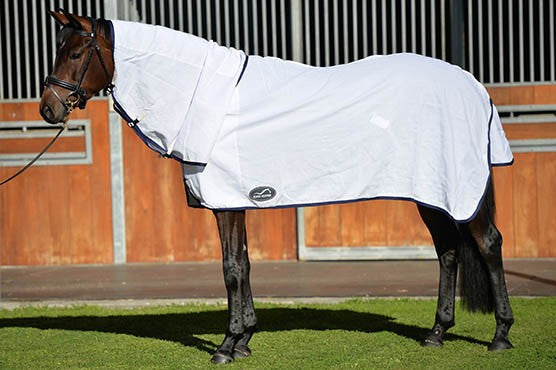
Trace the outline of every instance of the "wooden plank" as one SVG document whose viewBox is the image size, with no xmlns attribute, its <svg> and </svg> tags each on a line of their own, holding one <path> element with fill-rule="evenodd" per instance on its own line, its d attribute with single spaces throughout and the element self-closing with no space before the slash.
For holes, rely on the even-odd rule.
<svg viewBox="0 0 556 370">
<path fill-rule="evenodd" d="M 363 210 L 366 202 L 357 202 L 353 203 L 343 204 L 339 206 L 340 216 L 340 237 L 341 241 L 339 245 L 360 246 L 365 245 L 364 235 Z"/>
<path fill-rule="evenodd" d="M 72 171 L 70 177 L 69 190 L 70 198 L 69 200 L 71 205 L 69 215 L 71 222 L 70 235 L 75 244 L 71 246 L 71 257 L 73 263 L 86 263 L 95 260 L 95 249 L 93 245 L 93 235 L 91 225 L 92 210 L 93 206 L 90 199 L 91 187 L 91 179 L 88 169 L 84 166 L 77 166 Z"/>
<path fill-rule="evenodd" d="M 2 265 L 22 265 L 45 264 L 49 263 L 49 253 L 51 248 L 50 237 L 44 232 L 47 226 L 44 222 L 47 214 L 45 205 L 38 193 L 37 182 L 30 176 L 24 177 L 20 176 L 4 186 L 0 192 L 2 199 L 2 215 L 0 221 L 0 251 L 2 255 Z M 3 178 L 14 172 L 0 167 L 0 173 Z M 43 240 L 49 242 L 42 245 L 37 245 L 36 241 L 40 235 Z M 36 172 L 32 175 L 37 176 Z M 44 194 L 44 191 L 39 194 Z"/>
<path fill-rule="evenodd" d="M 0 139 L 0 153 L 3 154 L 28 153 L 38 153 L 50 142 L 51 138 L 35 138 L 31 139 Z M 85 152 L 85 141 L 84 137 L 67 137 L 69 138 L 60 137 L 51 147 L 47 153 L 66 152 Z"/>
<path fill-rule="evenodd" d="M 388 207 L 388 201 L 384 200 L 376 200 L 372 201 L 364 202 L 363 212 L 364 244 L 368 246 L 383 246 L 387 245 L 387 222 L 386 218 Z"/>
<path fill-rule="evenodd" d="M 419 215 L 416 207 L 414 203 L 407 201 L 397 201 L 391 200 L 388 205 L 387 218 L 388 229 L 387 227 L 387 246 L 432 245 L 432 241 Z"/>
<path fill-rule="evenodd" d="M 538 230 L 539 234 L 538 241 L 538 257 L 556 257 L 556 164 L 556 153 L 538 153 L 536 157 L 537 186 L 538 216 Z"/>
<path fill-rule="evenodd" d="M 556 138 L 556 123 L 541 123 L 539 124 L 516 124 L 504 125 L 504 129 L 506 136 L 509 140 L 528 139 L 537 139 L 552 138 Z"/>
<path fill-rule="evenodd" d="M 279 216 L 279 223 L 277 223 L 282 232 L 282 238 L 280 244 L 281 247 L 276 255 L 277 258 L 282 259 L 290 260 L 298 258 L 297 247 L 297 238 L 296 215 L 295 209 L 281 209 L 276 211 Z M 268 244 L 272 243 L 272 240 L 265 242 Z M 279 250 L 275 248 L 274 250 Z"/>
<path fill-rule="evenodd" d="M 307 245 L 312 247 L 317 246 L 383 246 L 432 245 L 432 240 L 417 211 L 415 204 L 411 202 L 390 200 L 374 200 L 348 204 L 318 207 L 311 211 L 311 225 L 315 224 L 314 219 L 318 217 L 319 221 L 319 228 L 306 228 L 306 237 Z M 338 238 L 338 229 L 340 234 Z"/>
<path fill-rule="evenodd" d="M 549 85 L 534 85 L 534 98 L 532 104 L 556 104 L 556 84 Z"/>
<path fill-rule="evenodd" d="M 160 261 L 175 261 L 172 230 L 177 228 L 179 231 L 179 226 L 176 219 L 179 215 L 176 203 L 182 202 L 176 202 L 183 193 L 183 189 L 177 189 L 175 185 L 176 175 L 182 172 L 178 163 L 174 161 L 164 160 L 158 159 L 153 172 L 156 173 L 156 177 L 161 183 L 155 194 L 153 208 L 153 213 L 159 216 L 155 230 L 157 242 L 153 244 L 153 249 L 151 252 L 153 256 L 153 260 Z"/>
<path fill-rule="evenodd" d="M 198 224 L 197 222 L 198 227 L 194 228 L 195 232 L 196 248 L 199 254 L 193 258 L 199 260 L 210 259 L 214 259 L 218 260 L 222 258 L 220 238 L 218 232 L 216 220 L 212 212 L 208 210 L 200 210 L 201 217 L 197 218 Z M 184 211 L 189 212 L 191 209 L 184 207 Z M 184 190 L 182 190 L 181 194 L 184 194 Z"/>
<path fill-rule="evenodd" d="M 497 106 L 504 105 L 514 105 L 537 104 L 556 104 L 556 84 L 548 84 L 546 85 L 534 85 L 512 86 L 508 86 L 488 87 L 487 89 L 493 101 Z"/>
<path fill-rule="evenodd" d="M 305 244 L 308 246 L 319 246 L 319 227 L 320 207 L 307 207 L 304 209 L 305 227 Z"/>
<path fill-rule="evenodd" d="M 34 177 L 39 176 L 41 171 L 35 167 L 33 173 L 21 176 L 4 185 L 0 194 L 2 198 L 2 214 L 0 218 L 0 247 L 2 265 L 47 264 L 49 259 L 51 244 L 46 244 L 39 250 L 35 241 L 38 235 L 43 235 L 48 242 L 51 238 L 45 234 L 45 225 L 43 221 L 47 212 L 39 194 L 43 195 L 44 189 L 39 193 L 38 182 Z M 6 121 L 25 120 L 25 104 L 9 104 L 1 103 L 0 108 L 0 121 Z M 14 168 L 0 167 L 0 175 L 3 180 L 14 173 Z"/>
<path fill-rule="evenodd" d="M 153 214 L 154 195 L 158 190 L 159 186 L 155 178 L 155 164 L 150 152 L 129 128 L 124 126 L 122 139 L 124 163 L 124 175 L 126 230 L 127 262 L 154 262 L 153 258 L 155 239 L 155 225 L 162 224 L 165 220 Z"/>
<path fill-rule="evenodd" d="M 496 225 L 502 234 L 503 240 L 503 245 L 502 249 L 504 258 L 515 257 L 514 217 L 513 184 L 513 176 L 514 166 L 493 167 L 493 174 L 495 194 L 496 214 Z"/>
<path fill-rule="evenodd" d="M 43 217 L 43 222 L 48 222 L 51 241 L 43 244 L 49 252 L 50 256 L 48 263 L 56 265 L 72 263 L 72 251 L 73 241 L 71 237 L 71 233 L 73 228 L 72 218 L 70 212 L 71 206 L 62 207 L 61 205 L 72 205 L 70 198 L 71 191 L 59 191 L 60 188 L 68 188 L 69 177 L 64 172 L 64 168 L 57 166 L 44 171 L 44 183 L 49 184 L 57 184 L 56 190 L 49 186 L 44 187 L 45 192 L 43 196 L 48 202 L 48 213 L 46 217 Z M 75 248 L 77 253 L 81 252 Z M 81 214 L 77 216 L 83 217 Z M 68 231 L 68 227 L 72 228 Z"/>
<path fill-rule="evenodd" d="M 112 210 L 111 187 L 110 151 L 109 134 L 108 105 L 106 101 L 100 101 L 98 108 L 90 111 L 93 158 L 94 165 L 90 167 L 90 183 L 91 193 L 90 193 L 92 208 L 91 221 L 93 249 L 95 254 L 94 263 L 105 263 L 113 260 L 113 252 L 112 219 L 111 214 Z"/>
<path fill-rule="evenodd" d="M 267 210 L 253 210 L 246 212 L 246 226 L 250 259 L 258 260 L 263 259 L 264 253 L 269 251 L 273 246 L 272 244 L 265 247 L 264 245 L 265 241 L 264 234 L 259 232 L 265 229 L 271 240 L 280 240 L 280 230 L 276 230 L 274 227 L 267 228 L 265 221 L 272 218 L 273 214 L 269 214 Z M 264 213 L 268 214 L 267 217 L 262 217 Z M 272 255 L 272 252 L 268 253 Z"/>
<path fill-rule="evenodd" d="M 247 233 L 250 255 L 254 260 L 291 260 L 297 257 L 296 245 L 295 222 L 295 209 L 269 209 L 267 210 L 252 210 L 246 212 Z"/>
<path fill-rule="evenodd" d="M 514 194 L 514 214 L 515 256 L 524 257 L 538 257 L 538 217 L 536 157 L 536 153 L 517 153 L 514 155 L 515 161 L 513 182 Z"/>
<path fill-rule="evenodd" d="M 340 205 L 333 204 L 335 205 L 328 205 L 319 207 L 319 229 L 318 233 L 319 237 L 318 243 L 313 246 L 337 246 L 341 245 L 340 220 Z"/>
</svg>

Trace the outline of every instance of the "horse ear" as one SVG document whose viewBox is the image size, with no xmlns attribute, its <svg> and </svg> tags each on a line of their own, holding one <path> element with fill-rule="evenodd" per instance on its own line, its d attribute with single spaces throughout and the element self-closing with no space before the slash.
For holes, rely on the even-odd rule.
<svg viewBox="0 0 556 370">
<path fill-rule="evenodd" d="M 49 14 L 54 18 L 56 22 L 62 26 L 67 26 L 70 22 L 64 13 L 60 12 L 52 11 L 54 10 L 48 10 Z"/>
<path fill-rule="evenodd" d="M 72 14 L 61 8 L 58 10 L 63 14 L 68 21 L 69 24 L 74 28 L 78 30 L 82 30 L 84 28 L 83 27 L 81 23 L 78 19 L 78 18 L 81 18 Z"/>
</svg>

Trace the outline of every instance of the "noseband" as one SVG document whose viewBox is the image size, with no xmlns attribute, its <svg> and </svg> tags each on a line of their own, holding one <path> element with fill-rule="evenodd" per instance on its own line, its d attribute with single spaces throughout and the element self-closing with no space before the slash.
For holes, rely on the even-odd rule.
<svg viewBox="0 0 556 370">
<path fill-rule="evenodd" d="M 87 100 L 87 93 L 81 86 L 92 59 L 94 53 L 96 52 L 107 79 L 107 86 L 105 89 L 109 94 L 112 88 L 111 79 L 109 73 L 101 54 L 97 39 L 96 25 L 93 19 L 89 18 L 92 32 L 87 32 L 83 30 L 73 30 L 72 33 L 85 37 L 90 37 L 91 41 L 89 45 L 89 51 L 85 62 L 81 69 L 82 71 L 77 84 L 65 81 L 52 76 L 47 76 L 44 83 L 44 86 L 49 89 L 63 106 L 67 114 L 71 113 L 77 105 L 81 110 L 85 108 Z M 51 85 L 55 85 L 71 91 L 65 100 L 63 100 L 56 90 Z M 76 98 L 74 100 L 70 100 L 71 96 Z"/>
</svg>

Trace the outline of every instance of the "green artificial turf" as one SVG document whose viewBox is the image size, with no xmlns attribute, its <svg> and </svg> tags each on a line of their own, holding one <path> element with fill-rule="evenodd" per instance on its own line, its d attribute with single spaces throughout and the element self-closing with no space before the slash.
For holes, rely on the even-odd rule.
<svg viewBox="0 0 556 370">
<path fill-rule="evenodd" d="M 337 304 L 299 304 L 293 305 L 257 304 L 260 330 L 251 341 L 252 357 L 237 361 L 228 367 L 268 369 L 331 368 L 468 368 L 514 368 L 525 369 L 556 368 L 556 297 L 530 299 L 511 299 L 516 320 L 509 336 L 515 349 L 493 353 L 485 349 L 495 330 L 494 316 L 463 312 L 458 306 L 455 325 L 445 339 L 443 348 L 421 348 L 418 341 L 433 323 L 436 302 L 432 300 L 406 299 L 383 299 L 355 300 Z M 211 354 L 223 338 L 227 314 L 225 307 L 209 305 L 187 305 L 121 309 L 111 309 L 88 306 L 65 308 L 43 308 L 31 307 L 13 310 L 0 310 L 0 369 L 77 368 L 109 368 L 138 369 L 169 368 L 182 369 L 210 367 Z"/>
</svg>

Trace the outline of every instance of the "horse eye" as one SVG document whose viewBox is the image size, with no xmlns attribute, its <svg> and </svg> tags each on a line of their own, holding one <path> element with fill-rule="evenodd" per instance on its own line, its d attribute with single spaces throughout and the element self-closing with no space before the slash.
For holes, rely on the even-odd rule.
<svg viewBox="0 0 556 370">
<path fill-rule="evenodd" d="M 70 58 L 73 60 L 78 59 L 82 56 L 81 55 L 80 53 L 72 53 L 70 56 Z"/>
</svg>

